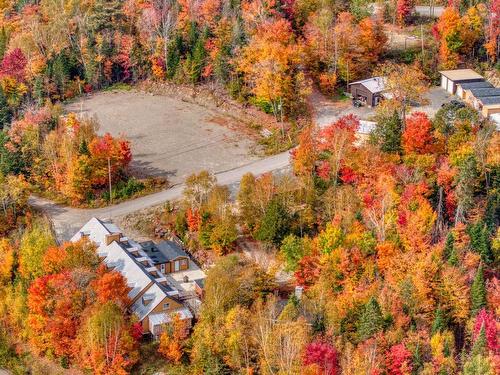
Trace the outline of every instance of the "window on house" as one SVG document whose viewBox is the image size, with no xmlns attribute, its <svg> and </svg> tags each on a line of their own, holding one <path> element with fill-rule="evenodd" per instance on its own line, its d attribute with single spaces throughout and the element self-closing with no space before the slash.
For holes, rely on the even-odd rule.
<svg viewBox="0 0 500 375">
<path fill-rule="evenodd" d="M 164 303 L 163 306 L 163 310 L 168 310 L 169 308 L 169 303 Z"/>
</svg>

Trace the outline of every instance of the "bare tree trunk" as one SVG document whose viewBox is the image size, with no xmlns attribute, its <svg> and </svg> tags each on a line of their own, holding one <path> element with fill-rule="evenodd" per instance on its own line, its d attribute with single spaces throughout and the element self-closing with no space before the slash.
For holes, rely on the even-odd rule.
<svg viewBox="0 0 500 375">
<path fill-rule="evenodd" d="M 439 187 L 439 197 L 437 209 L 437 217 L 436 222 L 434 226 L 432 237 L 432 242 L 434 243 L 438 242 L 441 237 L 444 227 L 443 206 L 444 195 L 444 191 L 443 187 Z"/>
</svg>

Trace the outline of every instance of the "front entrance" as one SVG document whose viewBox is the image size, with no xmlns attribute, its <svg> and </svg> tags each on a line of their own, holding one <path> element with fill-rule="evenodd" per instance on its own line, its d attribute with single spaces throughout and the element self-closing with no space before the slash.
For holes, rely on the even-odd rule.
<svg viewBox="0 0 500 375">
<path fill-rule="evenodd" d="M 180 271 L 180 261 L 176 260 L 175 262 L 174 260 L 174 272 L 176 272 Z"/>
</svg>

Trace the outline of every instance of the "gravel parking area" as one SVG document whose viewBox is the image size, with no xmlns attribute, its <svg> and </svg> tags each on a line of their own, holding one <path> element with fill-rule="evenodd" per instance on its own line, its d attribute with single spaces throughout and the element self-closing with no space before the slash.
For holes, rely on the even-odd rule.
<svg viewBox="0 0 500 375">
<path fill-rule="evenodd" d="M 442 104 L 446 103 L 452 100 L 459 100 L 456 96 L 450 94 L 445 90 L 440 87 L 432 87 L 425 96 L 427 100 L 426 105 L 412 107 L 409 113 L 418 111 L 426 113 L 431 118 L 433 118 L 437 111 L 441 108 Z M 370 120 L 375 112 L 375 108 L 365 107 L 361 107 L 357 108 L 352 106 L 351 101 L 347 101 L 336 107 L 336 111 L 333 109 L 331 115 L 326 122 L 331 122 L 332 119 L 344 116 L 348 114 L 353 114 L 362 120 Z M 325 125 L 321 121 L 319 125 Z"/>
<path fill-rule="evenodd" d="M 205 169 L 215 173 L 239 167 L 259 159 L 251 153 L 256 143 L 241 132 L 234 130 L 245 126 L 226 114 L 172 97 L 156 95 L 133 90 L 131 91 L 113 91 L 94 94 L 83 100 L 79 100 L 66 106 L 66 110 L 97 117 L 100 124 L 99 133 L 109 132 L 114 135 L 122 134 L 131 141 L 133 154 L 132 171 L 139 176 L 154 176 L 167 178 L 172 185 L 181 182 L 190 174 Z"/>
</svg>

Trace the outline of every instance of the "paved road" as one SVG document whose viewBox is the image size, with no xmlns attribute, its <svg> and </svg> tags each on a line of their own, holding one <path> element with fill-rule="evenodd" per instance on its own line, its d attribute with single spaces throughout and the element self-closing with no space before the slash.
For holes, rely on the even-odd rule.
<svg viewBox="0 0 500 375">
<path fill-rule="evenodd" d="M 168 200 L 174 200 L 181 196 L 184 186 L 183 184 L 179 184 L 168 189 L 149 195 L 108 207 L 95 209 L 81 209 L 73 208 L 56 204 L 48 200 L 37 197 L 31 197 L 29 202 L 32 206 L 48 215 L 52 220 L 54 229 L 59 240 L 67 240 L 86 222 L 93 217 L 108 218 L 112 218 L 125 215 L 142 209 L 162 204 Z M 222 185 L 229 185 L 238 184 L 244 174 L 250 172 L 256 175 L 279 170 L 286 168 L 289 164 L 289 151 L 256 161 L 234 169 L 215 173 L 218 183 Z"/>
</svg>

